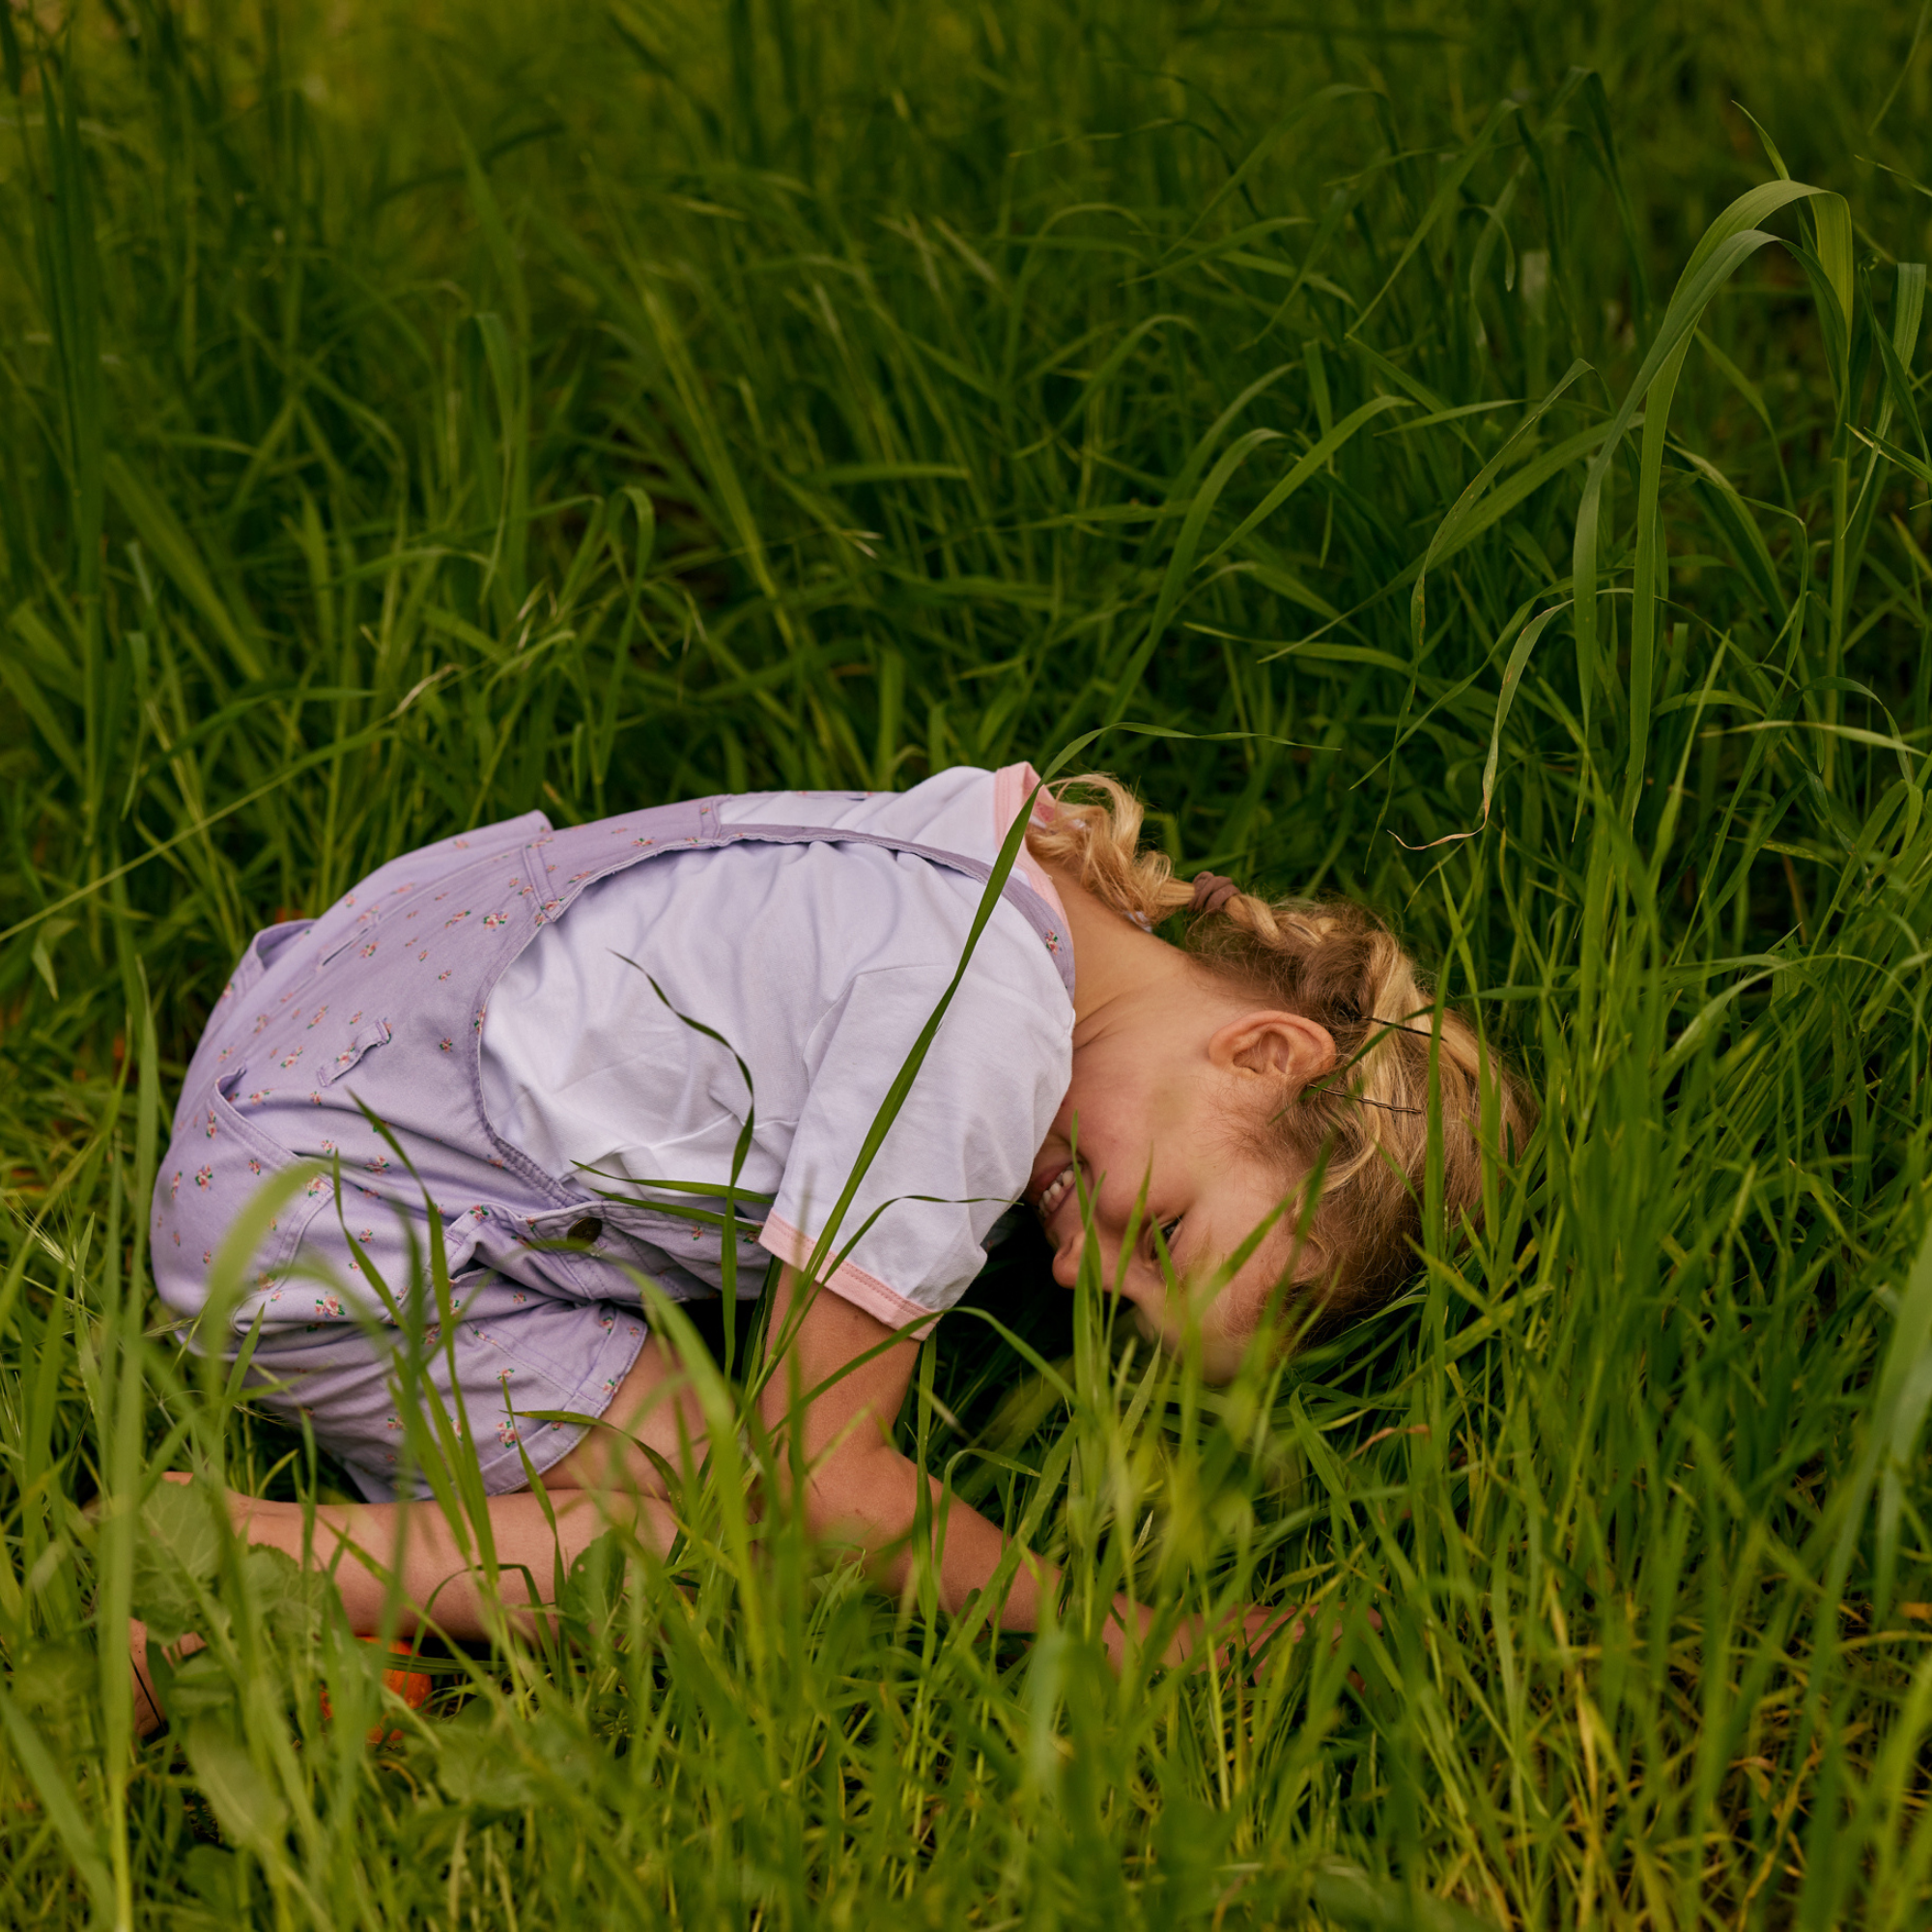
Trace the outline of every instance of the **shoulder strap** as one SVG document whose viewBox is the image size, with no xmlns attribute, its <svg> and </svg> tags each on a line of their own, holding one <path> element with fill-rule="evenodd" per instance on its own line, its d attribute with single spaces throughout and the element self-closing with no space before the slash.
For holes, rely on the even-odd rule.
<svg viewBox="0 0 1932 1932">
<path fill-rule="evenodd" d="M 545 883 L 539 905 L 545 922 L 559 920 L 584 886 L 665 852 L 749 842 L 867 844 L 923 859 L 983 882 L 990 878 L 993 867 L 981 860 L 890 836 L 836 826 L 720 823 L 717 796 L 649 810 L 544 834 L 531 840 L 526 853 L 533 869 L 540 862 Z M 1046 947 L 1070 996 L 1074 986 L 1074 961 L 1070 937 L 1050 904 L 1015 872 L 1005 883 L 1002 896 L 1023 916 Z"/>
</svg>

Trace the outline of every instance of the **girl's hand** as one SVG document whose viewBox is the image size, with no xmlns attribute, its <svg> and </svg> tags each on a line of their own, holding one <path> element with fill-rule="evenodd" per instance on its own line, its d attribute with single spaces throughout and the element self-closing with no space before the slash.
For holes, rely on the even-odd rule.
<svg viewBox="0 0 1932 1932">
<path fill-rule="evenodd" d="M 1211 1621 L 1201 1617 L 1185 1618 L 1172 1634 L 1158 1661 L 1163 1667 L 1175 1668 L 1196 1663 L 1210 1652 L 1218 1668 L 1231 1668 L 1241 1654 L 1255 1659 L 1257 1666 L 1283 1627 L 1301 1615 L 1294 1609 L 1261 1605 Z M 1137 1617 L 1143 1643 L 1150 1634 L 1153 1613 L 1144 1605 L 1132 1609 L 1123 1596 L 1115 1599 L 1115 1613 L 1101 1636 L 1116 1673 L 1123 1667 L 1127 1646 L 1127 1618 Z M 1297 1621 L 1293 1634 L 1301 1634 Z"/>
<path fill-rule="evenodd" d="M 1223 1670 L 1236 1668 L 1244 1658 L 1258 1674 L 1276 1640 L 1295 1644 L 1308 1634 L 1310 1621 L 1317 1608 L 1257 1605 L 1224 1617 L 1210 1627 L 1205 1618 L 1188 1619 L 1175 1634 L 1161 1662 L 1172 1667 L 1197 1660 L 1211 1641 L 1215 1665 Z M 1107 1645 L 1118 1670 L 1124 1648 L 1124 1630 L 1118 1620 L 1108 1631 Z M 1345 1626 L 1338 1616 L 1331 1629 L 1331 1648 L 1339 1648 Z M 1379 1613 L 1371 1607 L 1365 1614 L 1370 1627 L 1379 1633 L 1383 1626 Z M 1350 1682 L 1358 1691 L 1363 1688 L 1358 1672 L 1350 1672 Z M 1150 1617 L 1143 1611 L 1144 1627 Z"/>
<path fill-rule="evenodd" d="M 1264 1664 L 1269 1647 L 1278 1636 L 1293 1645 L 1307 1635 L 1310 1620 L 1319 1614 L 1315 1605 L 1305 1610 L 1284 1610 L 1257 1605 L 1242 1616 L 1239 1627 L 1223 1653 L 1229 1662 L 1241 1645 L 1253 1660 L 1256 1672 Z M 1346 1626 L 1338 1615 L 1331 1626 L 1331 1652 L 1340 1647 Z M 1363 1613 L 1372 1630 L 1379 1634 L 1384 1626 L 1378 1612 L 1371 1606 Z M 1365 1688 L 1359 1673 L 1350 1668 L 1348 1681 L 1358 1693 Z"/>
</svg>

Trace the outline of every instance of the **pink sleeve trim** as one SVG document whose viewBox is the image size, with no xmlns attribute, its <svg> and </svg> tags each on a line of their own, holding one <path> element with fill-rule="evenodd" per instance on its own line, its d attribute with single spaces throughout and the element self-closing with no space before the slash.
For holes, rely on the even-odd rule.
<svg viewBox="0 0 1932 1932">
<path fill-rule="evenodd" d="M 822 1284 L 892 1328 L 905 1328 L 919 1322 L 931 1322 L 939 1313 L 903 1297 L 880 1280 L 846 1261 L 825 1277 Z M 801 1273 L 808 1270 L 816 1242 L 781 1218 L 769 1216 L 759 1236 L 759 1246 Z"/>
<path fill-rule="evenodd" d="M 1037 772 L 1029 762 L 1003 767 L 994 774 L 995 840 L 1003 841 L 1031 791 L 1040 782 Z M 1049 874 L 1023 843 L 1013 867 L 1027 885 L 1050 906 L 1065 934 L 1067 924 L 1065 910 Z M 1055 815 L 1052 797 L 1042 789 L 1035 800 L 1031 823 L 1045 824 Z"/>
</svg>

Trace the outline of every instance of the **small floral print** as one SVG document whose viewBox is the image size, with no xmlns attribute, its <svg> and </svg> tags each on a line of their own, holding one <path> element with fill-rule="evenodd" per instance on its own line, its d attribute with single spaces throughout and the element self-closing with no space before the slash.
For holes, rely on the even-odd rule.
<svg viewBox="0 0 1932 1932">
<path fill-rule="evenodd" d="M 419 963 L 426 961 L 428 954 L 427 948 L 418 952 L 417 958 Z"/>
<path fill-rule="evenodd" d="M 487 1009 L 477 1010 L 471 1026 L 473 1031 L 480 1034 L 484 1026 Z"/>
<path fill-rule="evenodd" d="M 468 849 L 468 840 L 461 838 L 457 838 L 451 841 L 454 849 Z"/>
<path fill-rule="evenodd" d="M 327 1009 L 326 1006 L 317 1010 L 307 1023 L 307 1027 L 312 1030 L 315 1026 L 319 1025 L 326 1016 Z"/>
<path fill-rule="evenodd" d="M 346 1050 L 335 1057 L 334 1065 L 338 1066 L 344 1066 L 353 1063 L 355 1057 L 354 1050 Z"/>
<path fill-rule="evenodd" d="M 520 1306 L 525 1304 L 528 1298 L 526 1293 L 521 1290 L 513 1291 L 512 1299 L 514 1305 Z"/>
<path fill-rule="evenodd" d="M 580 883 L 591 877 L 591 871 L 586 869 L 571 874 L 570 883 Z"/>
<path fill-rule="evenodd" d="M 251 1156 L 247 1161 L 247 1165 L 251 1174 L 259 1177 L 263 1171 L 262 1164 L 259 1159 Z"/>
<path fill-rule="evenodd" d="M 520 1440 L 519 1431 L 512 1424 L 505 1422 L 497 1426 L 497 1433 L 499 1439 L 505 1447 L 517 1446 Z"/>
<path fill-rule="evenodd" d="M 344 896 L 342 903 L 345 908 L 352 907 L 355 904 L 355 895 L 353 893 Z"/>
<path fill-rule="evenodd" d="M 599 1324 L 602 1329 L 609 1331 L 614 1326 L 614 1317 L 609 1314 L 605 1314 L 599 1318 Z"/>
<path fill-rule="evenodd" d="M 298 1046 L 278 1062 L 284 1069 L 292 1067 L 302 1055 L 304 1049 Z"/>
<path fill-rule="evenodd" d="M 359 956 L 365 958 L 371 957 L 378 950 L 380 942 L 372 941 L 359 950 Z"/>
<path fill-rule="evenodd" d="M 452 976 L 449 970 L 445 970 L 438 976 L 439 983 L 445 981 Z"/>
<path fill-rule="evenodd" d="M 210 1166 L 205 1165 L 196 1171 L 194 1178 L 198 1187 L 205 1191 L 210 1188 L 212 1181 L 212 1170 Z"/>
<path fill-rule="evenodd" d="M 230 1056 L 234 1050 L 232 1044 L 222 1048 L 217 1058 L 224 1061 Z"/>
<path fill-rule="evenodd" d="M 448 929 L 470 916 L 469 908 L 454 914 L 445 921 L 444 929 Z"/>
<path fill-rule="evenodd" d="M 634 844 L 642 847 L 652 846 L 655 842 L 654 838 L 646 837 L 638 837 L 633 840 Z"/>
<path fill-rule="evenodd" d="M 363 1013 L 358 1009 L 350 1016 L 349 1024 L 353 1026 L 360 1022 Z"/>
<path fill-rule="evenodd" d="M 247 1103 L 251 1105 L 260 1105 L 273 1090 L 253 1090 L 246 1097 Z"/>
<path fill-rule="evenodd" d="M 501 1157 L 492 1154 L 487 1157 L 489 1165 L 500 1169 L 505 1169 L 506 1164 Z"/>
<path fill-rule="evenodd" d="M 319 1143 L 322 1152 L 331 1155 L 336 1154 L 339 1151 L 338 1145 L 331 1140 L 325 1138 Z"/>
<path fill-rule="evenodd" d="M 387 1157 L 379 1154 L 374 1156 L 364 1163 L 366 1169 L 373 1173 L 383 1173 L 389 1169 L 390 1163 Z"/>
<path fill-rule="evenodd" d="M 359 1231 L 358 1238 L 366 1243 L 374 1239 L 372 1228 L 364 1227 Z"/>
<path fill-rule="evenodd" d="M 439 1041 L 440 1050 L 444 1053 L 452 1052 L 454 1043 L 453 1037 L 445 1037 Z"/>
<path fill-rule="evenodd" d="M 358 1183 L 355 1190 L 367 1198 L 379 1200 L 383 1198 L 378 1190 L 373 1189 L 363 1186 Z"/>
<path fill-rule="evenodd" d="M 324 1190 L 324 1179 L 319 1176 L 311 1179 L 305 1189 L 306 1195 L 310 1198 L 318 1198 Z"/>
<path fill-rule="evenodd" d="M 172 1234 L 173 1244 L 178 1247 L 182 1244 L 179 1231 L 174 1231 Z"/>
<path fill-rule="evenodd" d="M 208 1116 L 205 1131 L 205 1137 L 212 1140 L 216 1137 L 217 1127 L 216 1117 L 212 1110 Z"/>
<path fill-rule="evenodd" d="M 170 1200 L 177 1199 L 181 1182 L 183 1176 L 180 1170 L 173 1175 L 170 1186 Z"/>
<path fill-rule="evenodd" d="M 348 1264 L 350 1272 L 362 1273 L 362 1271 L 359 1261 L 352 1257 Z"/>
<path fill-rule="evenodd" d="M 386 1432 L 393 1433 L 399 1433 L 403 1426 L 400 1418 L 394 1414 L 385 1417 L 384 1427 Z"/>
<path fill-rule="evenodd" d="M 496 1378 L 501 1387 L 507 1390 L 513 1378 L 513 1371 L 507 1368 L 498 1371 Z"/>
<path fill-rule="evenodd" d="M 311 1091 L 307 1096 L 311 1104 L 320 1107 L 322 1103 L 319 1092 Z"/>
<path fill-rule="evenodd" d="M 1043 936 L 1048 950 L 1052 953 L 1057 954 L 1061 949 L 1061 939 L 1057 933 L 1049 929 Z"/>
<path fill-rule="evenodd" d="M 234 986 L 232 980 L 225 983 L 225 985 L 217 1003 L 224 1002 L 233 994 Z"/>
<path fill-rule="evenodd" d="M 341 1304 L 338 1298 L 332 1294 L 316 1297 L 315 1305 L 319 1314 L 326 1320 L 337 1319 L 341 1313 Z"/>
<path fill-rule="evenodd" d="M 202 1264 L 204 1266 L 212 1264 L 212 1250 L 204 1249 L 202 1257 Z"/>
<path fill-rule="evenodd" d="M 508 913 L 495 912 L 485 916 L 484 923 L 485 928 L 493 930 L 508 923 Z"/>
</svg>

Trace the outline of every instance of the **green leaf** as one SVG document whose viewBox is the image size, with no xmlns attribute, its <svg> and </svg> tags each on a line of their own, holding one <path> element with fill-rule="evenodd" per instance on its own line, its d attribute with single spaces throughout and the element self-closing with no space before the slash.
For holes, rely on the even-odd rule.
<svg viewBox="0 0 1932 1932">
<path fill-rule="evenodd" d="M 440 1729 L 435 1764 L 437 1782 L 454 1804 L 485 1811 L 512 1811 L 531 1804 L 537 1795 L 534 1781 L 510 1741 L 485 1718 L 452 1722 Z"/>
<path fill-rule="evenodd" d="M 199 1630 L 207 1600 L 207 1588 L 215 1574 L 221 1551 L 221 1530 L 212 1514 L 208 1493 L 198 1486 L 161 1482 L 141 1508 L 141 1532 L 134 1548 L 131 1610 L 148 1628 L 151 1641 L 171 1645 L 188 1632 Z"/>
<path fill-rule="evenodd" d="M 288 1821 L 288 1807 L 260 1772 L 246 1747 L 224 1724 L 211 1717 L 199 1717 L 185 1726 L 185 1747 L 196 1781 L 212 1806 L 227 1839 L 260 1857 L 275 1858 Z"/>
</svg>

